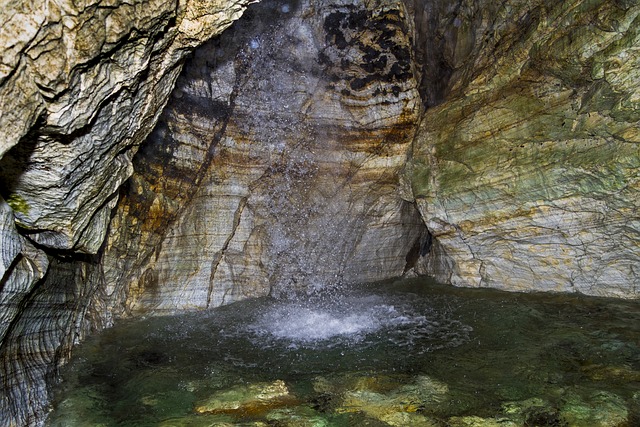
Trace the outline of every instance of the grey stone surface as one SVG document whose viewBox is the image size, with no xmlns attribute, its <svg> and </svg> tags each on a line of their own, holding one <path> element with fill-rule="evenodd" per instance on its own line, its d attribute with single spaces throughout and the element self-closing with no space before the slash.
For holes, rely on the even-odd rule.
<svg viewBox="0 0 640 427">
<path fill-rule="evenodd" d="M 173 87 L 185 56 L 196 46 L 222 31 L 241 15 L 248 2 L 207 0 L 163 1 L 41 1 L 11 1 L 0 9 L 0 196 L 1 285 L 0 290 L 2 393 L 0 400 L 0 425 L 30 425 L 42 422 L 48 400 L 45 383 L 74 342 L 88 326 L 83 319 L 89 307 L 100 303 L 92 297 L 95 290 L 86 273 L 92 257 L 102 245 L 119 188 L 132 172 L 131 158 L 154 125 Z M 77 259 L 80 264 L 69 269 L 71 281 L 52 286 L 59 272 L 50 272 L 45 282 L 41 281 L 47 270 L 48 256 Z M 76 291 L 63 291 L 71 282 L 77 285 Z"/>
<path fill-rule="evenodd" d="M 346 283 L 372 281 L 401 276 L 407 267 L 407 255 L 426 231 L 416 208 L 399 197 L 398 180 L 422 110 L 412 63 L 412 26 L 402 2 L 385 1 L 371 7 L 336 1 L 327 3 L 277 2 L 255 6 L 249 14 L 221 37 L 202 46 L 188 64 L 157 127 L 136 157 L 136 172 L 114 216 L 103 259 L 105 278 L 115 296 L 126 294 L 125 309 L 147 313 L 166 313 L 178 310 L 213 307 L 251 296 L 314 290 Z"/>
</svg>

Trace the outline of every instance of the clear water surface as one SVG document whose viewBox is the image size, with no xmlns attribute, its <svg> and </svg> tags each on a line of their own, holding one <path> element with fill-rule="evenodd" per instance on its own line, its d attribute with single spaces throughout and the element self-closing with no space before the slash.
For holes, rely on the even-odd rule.
<svg viewBox="0 0 640 427">
<path fill-rule="evenodd" d="M 640 426 L 640 302 L 568 295 L 520 294 L 481 289 L 461 289 L 436 284 L 427 279 L 413 279 L 318 292 L 288 299 L 262 298 L 240 302 L 208 311 L 175 316 L 122 321 L 78 346 L 70 363 L 64 368 L 48 426 L 389 426 Z"/>
</svg>

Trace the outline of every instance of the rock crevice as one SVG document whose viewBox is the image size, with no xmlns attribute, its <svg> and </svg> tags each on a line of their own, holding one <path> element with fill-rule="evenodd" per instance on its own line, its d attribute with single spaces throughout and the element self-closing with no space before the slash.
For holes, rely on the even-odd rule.
<svg viewBox="0 0 640 427">
<path fill-rule="evenodd" d="M 372 281 L 415 272 L 435 275 L 441 281 L 464 286 L 490 286 L 504 289 L 576 292 L 637 299 L 640 231 L 639 33 L 640 8 L 633 1 L 507 1 L 495 2 L 396 0 L 271 1 L 250 7 L 243 19 L 223 33 L 242 14 L 250 1 L 209 0 L 77 2 L 13 1 L 0 11 L 0 361 L 3 367 L 0 424 L 40 424 L 47 410 L 47 383 L 73 344 L 87 333 L 124 316 L 208 308 L 251 296 L 308 291 L 355 281 Z"/>
</svg>

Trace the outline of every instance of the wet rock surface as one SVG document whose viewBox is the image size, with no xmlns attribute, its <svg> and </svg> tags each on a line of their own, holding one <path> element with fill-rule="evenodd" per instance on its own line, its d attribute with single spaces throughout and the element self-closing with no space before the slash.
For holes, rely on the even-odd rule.
<svg viewBox="0 0 640 427">
<path fill-rule="evenodd" d="M 334 409 L 335 413 L 362 413 L 371 418 L 379 420 L 387 425 L 396 426 L 411 425 L 428 427 L 438 425 L 434 419 L 422 415 L 426 407 L 440 403 L 447 396 L 448 388 L 446 384 L 425 376 L 414 378 L 398 376 L 368 376 L 349 375 L 332 381 L 320 377 L 314 384 L 314 389 L 318 392 L 333 395 L 336 402 Z"/>
<path fill-rule="evenodd" d="M 367 7 L 346 2 L 321 4 L 281 1 L 252 6 L 242 20 L 220 37 L 199 48 L 185 69 L 155 131 L 145 143 L 134 161 L 136 172 L 126 187 L 114 217 L 102 260 L 106 282 L 115 296 L 126 295 L 126 301 L 117 301 L 133 312 L 164 313 L 178 310 L 213 307 L 252 296 L 318 289 L 347 283 L 372 281 L 400 276 L 411 267 L 407 255 L 427 234 L 416 208 L 399 197 L 399 171 L 403 168 L 422 108 L 412 65 L 412 26 L 402 2 L 387 1 Z"/>
<path fill-rule="evenodd" d="M 247 297 L 323 284 L 376 279 L 413 271 L 434 274 L 439 280 L 463 286 L 489 286 L 512 290 L 548 290 L 636 299 L 639 261 L 638 184 L 638 6 L 628 1 L 515 2 L 394 1 L 310 3 L 266 2 L 262 13 L 248 17 L 255 28 L 234 28 L 239 45 L 216 38 L 196 55 L 160 119 L 188 53 L 239 18 L 246 1 L 191 0 L 163 2 L 12 2 L 0 11 L 0 359 L 3 368 L 0 422 L 35 423 L 43 417 L 47 400 L 45 381 L 83 335 L 125 314 L 211 307 Z M 613 366 L 584 365 L 582 374 L 611 381 L 637 379 L 637 368 L 623 363 Z M 397 175 L 407 156 L 411 159 L 400 182 Z M 137 149 L 155 127 L 135 161 Z M 423 220 L 432 236 L 424 235 Z"/>
<path fill-rule="evenodd" d="M 280 406 L 289 406 L 294 399 L 284 381 L 277 380 L 271 383 L 263 383 L 251 384 L 244 386 L 239 386 L 232 389 L 217 393 L 206 399 L 200 402 L 196 403 L 195 412 L 199 413 L 222 414 L 228 413 L 253 414 L 265 413 Z"/>
<path fill-rule="evenodd" d="M 442 281 L 464 286 L 486 286 L 507 289 L 579 292 L 593 295 L 638 298 L 639 229 L 638 218 L 640 142 L 638 138 L 638 88 L 634 78 L 638 64 L 637 4 L 601 2 L 542 2 L 526 3 L 511 2 L 479 8 L 467 5 L 447 15 L 454 23 L 455 43 L 445 44 L 444 53 L 450 53 L 452 72 L 443 100 L 425 113 L 406 175 L 420 210 L 435 242 L 428 270 Z"/>
</svg>

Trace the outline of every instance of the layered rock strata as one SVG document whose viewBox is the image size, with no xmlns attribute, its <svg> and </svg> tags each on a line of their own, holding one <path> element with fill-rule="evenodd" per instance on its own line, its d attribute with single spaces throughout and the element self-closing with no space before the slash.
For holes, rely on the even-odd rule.
<svg viewBox="0 0 640 427">
<path fill-rule="evenodd" d="M 119 187 L 132 172 L 131 160 L 137 147 L 151 130 L 174 85 L 184 58 L 194 47 L 220 32 L 241 15 L 247 1 L 156 1 L 66 2 L 62 1 L 10 2 L 0 10 L 0 150 L 0 235 L 1 249 L 0 274 L 2 393 L 0 397 L 0 423 L 23 425 L 41 420 L 47 402 L 44 379 L 82 331 L 82 321 L 71 320 L 82 316 L 93 292 L 90 284 L 80 279 L 82 290 L 68 303 L 65 288 L 38 284 L 47 270 L 47 254 L 74 258 L 79 254 L 95 254 L 103 242 Z M 60 300 L 75 313 L 71 318 L 60 316 Z"/>
<path fill-rule="evenodd" d="M 1 423 L 23 425 L 41 421 L 47 405 L 45 382 L 81 335 L 125 313 L 164 313 L 179 309 L 209 307 L 248 296 L 393 276 L 410 269 L 428 251 L 422 270 L 455 285 L 500 287 L 504 289 L 574 291 L 605 296 L 638 297 L 639 234 L 638 191 L 638 7 L 634 1 L 515 1 L 491 2 L 407 1 L 266 2 L 247 25 L 234 28 L 236 41 L 217 39 L 196 55 L 158 126 L 135 162 L 136 174 L 121 188 L 134 169 L 132 157 L 157 121 L 187 55 L 199 44 L 220 32 L 241 14 L 247 1 L 192 0 L 163 2 L 11 2 L 0 10 L 0 356 L 2 366 Z M 422 116 L 400 192 L 396 175 Z M 426 235 L 412 204 L 416 203 L 433 236 Z"/>
<path fill-rule="evenodd" d="M 398 181 L 422 109 L 413 67 L 412 44 L 413 27 L 402 2 L 382 1 L 368 7 L 350 2 L 323 4 L 283 1 L 253 6 L 241 21 L 219 38 L 201 46 L 186 67 L 156 129 L 136 157 L 134 174 L 116 211 L 103 256 L 105 281 L 113 298 L 113 311 L 155 313 L 216 306 L 251 296 L 313 290 L 351 282 L 371 281 L 400 276 L 412 266 L 406 255 L 426 237 L 426 230 L 415 207 L 399 198 Z"/>
<path fill-rule="evenodd" d="M 532 290 L 580 292 L 592 295 L 638 298 L 640 251 L 639 193 L 640 187 L 640 95 L 638 83 L 640 7 L 633 2 L 553 2 L 539 1 L 532 3 L 509 2 L 478 7 L 464 3 L 446 17 L 456 30 L 440 56 L 447 59 L 451 76 L 441 103 L 426 112 L 414 146 L 413 157 L 406 174 L 415 199 L 435 242 L 427 270 L 443 281 L 464 286 L 485 286 L 513 290 Z"/>
</svg>

